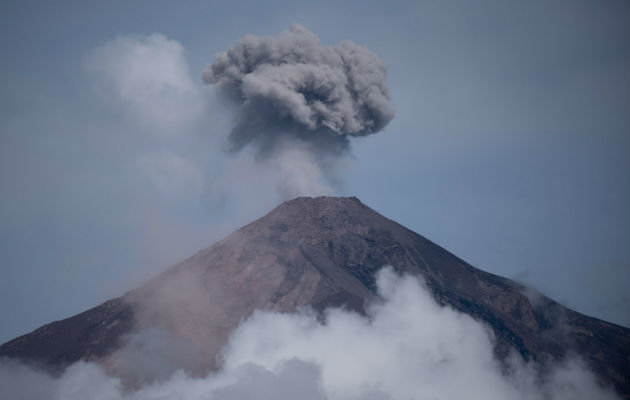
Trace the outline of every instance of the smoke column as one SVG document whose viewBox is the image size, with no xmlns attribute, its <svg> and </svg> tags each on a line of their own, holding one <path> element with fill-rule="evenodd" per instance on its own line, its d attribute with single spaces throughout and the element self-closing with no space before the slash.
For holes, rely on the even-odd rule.
<svg viewBox="0 0 630 400">
<path fill-rule="evenodd" d="M 220 95 L 231 102 L 236 110 L 236 120 L 228 138 L 229 152 L 237 152 L 247 146 L 253 146 L 259 162 L 270 162 L 283 171 L 290 171 L 293 166 L 290 162 L 298 152 L 306 152 L 298 167 L 303 172 L 294 174 L 283 173 L 279 190 L 284 197 L 325 191 L 319 182 L 308 181 L 308 177 L 323 177 L 335 182 L 335 169 L 326 166 L 349 152 L 349 137 L 365 136 L 381 131 L 395 115 L 389 100 L 385 64 L 378 56 L 366 48 L 349 41 L 343 41 L 333 46 L 322 45 L 317 36 L 299 24 L 293 24 L 290 29 L 275 36 L 259 36 L 246 35 L 227 51 L 216 55 L 212 64 L 206 67 L 203 73 L 203 81 L 216 86 Z M 291 156 L 283 155 L 287 151 L 291 152 Z"/>
</svg>

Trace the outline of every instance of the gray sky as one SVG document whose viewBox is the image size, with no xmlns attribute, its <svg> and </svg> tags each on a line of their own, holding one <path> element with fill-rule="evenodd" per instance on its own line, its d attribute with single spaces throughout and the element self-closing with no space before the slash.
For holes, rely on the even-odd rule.
<svg viewBox="0 0 630 400">
<path fill-rule="evenodd" d="M 630 78 L 629 3 L 624 1 L 337 2 L 188 2 L 66 1 L 62 6 L 43 1 L 4 1 L 0 6 L 0 231 L 0 342 L 52 321 L 67 317 L 132 288 L 145 279 L 268 211 L 280 201 L 273 183 L 279 173 L 271 163 L 261 169 L 247 150 L 233 157 L 222 152 L 231 127 L 230 110 L 200 78 L 203 68 L 245 34 L 274 35 L 298 21 L 330 46 L 346 38 L 371 49 L 387 63 L 389 85 L 396 116 L 383 132 L 352 141 L 352 155 L 336 165 L 343 180 L 334 184 L 334 195 L 355 195 L 372 208 L 431 239 L 479 268 L 524 282 L 576 310 L 628 326 L 630 322 L 630 153 Z"/>
</svg>

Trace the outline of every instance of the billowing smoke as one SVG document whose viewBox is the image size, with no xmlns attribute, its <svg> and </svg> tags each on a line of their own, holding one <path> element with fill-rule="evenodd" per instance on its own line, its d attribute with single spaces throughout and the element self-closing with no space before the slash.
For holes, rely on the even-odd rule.
<svg viewBox="0 0 630 400">
<path fill-rule="evenodd" d="M 275 36 L 245 36 L 227 51 L 216 55 L 214 61 L 202 72 L 205 83 L 216 85 L 220 93 L 235 104 L 236 110 L 236 122 L 228 137 L 229 150 L 235 152 L 249 145 L 255 148 L 260 161 L 283 158 L 282 153 L 297 145 L 302 152 L 305 148 L 311 153 L 301 165 L 309 162 L 312 176 L 334 173 L 334 169 L 322 168 L 327 158 L 344 156 L 349 149 L 349 137 L 364 136 L 381 131 L 395 115 L 389 100 L 385 64 L 378 56 L 366 48 L 349 41 L 343 41 L 333 46 L 322 45 L 317 36 L 299 24 L 293 24 L 290 29 Z M 313 185 L 305 187 L 304 174 L 293 180 L 284 180 L 283 195 L 322 193 L 321 182 L 314 180 Z M 292 169 L 290 164 L 282 170 Z"/>
<path fill-rule="evenodd" d="M 58 379 L 11 362 L 0 363 L 0 397 L 26 399 L 127 399 L 131 400 L 202 399 L 208 400 L 257 399 L 351 400 L 358 399 L 391 400 L 426 399 L 510 399 L 533 400 L 616 399 L 613 392 L 598 385 L 593 374 L 578 359 L 570 360 L 540 376 L 535 365 L 525 363 L 515 356 L 504 367 L 493 356 L 494 339 L 490 329 L 468 316 L 437 304 L 427 289 L 415 278 L 398 276 L 390 269 L 385 269 L 378 275 L 377 284 L 382 299 L 369 307 L 367 317 L 341 309 L 330 309 L 323 320 L 307 309 L 294 313 L 256 312 L 235 330 L 223 351 L 219 370 L 204 377 L 190 377 L 180 370 L 136 390 L 126 391 L 119 380 L 107 376 L 98 364 L 81 362 L 73 365 Z M 134 368 L 155 369 L 155 365 L 145 365 L 134 355 Z M 153 364 L 156 359 L 150 358 L 146 363 Z"/>
</svg>

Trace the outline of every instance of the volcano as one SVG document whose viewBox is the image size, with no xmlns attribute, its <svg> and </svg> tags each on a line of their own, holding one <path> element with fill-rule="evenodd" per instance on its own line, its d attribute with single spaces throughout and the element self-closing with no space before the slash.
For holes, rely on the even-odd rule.
<svg viewBox="0 0 630 400">
<path fill-rule="evenodd" d="M 630 331 L 626 328 L 575 312 L 546 297 L 507 279 L 479 270 L 432 242 L 374 211 L 355 198 L 296 198 L 282 204 L 263 217 L 238 230 L 219 242 L 176 265 L 134 290 L 75 316 L 48 324 L 0 346 L 0 355 L 60 370 L 79 360 L 95 361 L 103 365 L 110 374 L 123 377 L 135 374 L 115 356 L 129 347 L 130 341 L 151 337 L 151 332 L 165 332 L 183 343 L 192 345 L 193 360 L 182 366 L 193 374 L 214 368 L 216 357 L 232 330 L 256 309 L 290 312 L 305 306 L 320 311 L 332 306 L 343 307 L 363 313 L 367 302 L 377 296 L 375 274 L 385 265 L 400 273 L 421 276 L 437 301 L 484 323 L 495 333 L 495 356 L 501 360 L 514 353 L 543 365 L 559 361 L 573 354 L 578 354 L 595 373 L 602 384 L 613 385 L 621 396 L 629 398 L 630 354 Z"/>
</svg>

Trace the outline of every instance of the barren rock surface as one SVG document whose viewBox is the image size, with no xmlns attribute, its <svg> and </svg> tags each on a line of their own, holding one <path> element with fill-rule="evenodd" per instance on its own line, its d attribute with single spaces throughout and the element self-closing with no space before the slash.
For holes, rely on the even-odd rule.
<svg viewBox="0 0 630 400">
<path fill-rule="evenodd" d="M 302 306 L 311 306 L 316 309 L 342 305 L 361 312 L 366 300 L 375 295 L 375 271 L 389 264 L 398 271 L 422 276 L 438 301 L 468 314 L 490 326 L 497 337 L 495 352 L 501 359 L 513 348 L 524 358 L 547 362 L 561 359 L 571 352 L 581 355 L 604 383 L 612 383 L 625 398 L 629 397 L 628 379 L 630 372 L 630 337 L 628 329 L 577 313 L 543 296 L 535 295 L 511 281 L 475 268 L 430 241 L 373 211 L 355 198 L 315 198 L 298 198 L 284 203 L 265 216 L 240 229 L 221 241 L 164 272 L 137 289 L 76 316 L 49 324 L 0 346 L 0 355 L 35 361 L 61 368 L 80 359 L 96 360 L 104 364 L 112 374 L 125 375 L 126 369 L 117 363 L 116 355 L 129 339 L 128 334 L 154 328 L 163 330 L 183 341 L 195 344 L 198 357 L 193 364 L 185 366 L 191 371 L 202 371 L 213 366 L 215 357 L 232 329 L 255 309 L 268 309 L 287 312 Z"/>
</svg>

